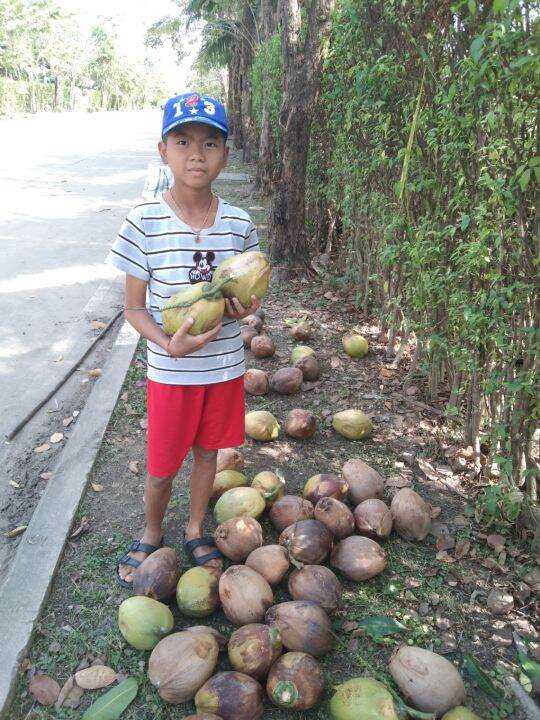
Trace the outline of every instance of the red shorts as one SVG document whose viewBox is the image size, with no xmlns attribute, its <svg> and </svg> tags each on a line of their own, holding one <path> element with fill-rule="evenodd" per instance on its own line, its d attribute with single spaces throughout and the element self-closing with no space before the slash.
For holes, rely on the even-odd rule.
<svg viewBox="0 0 540 720">
<path fill-rule="evenodd" d="M 186 456 L 194 445 L 207 449 L 217 449 L 240 446 L 244 443 L 245 414 L 244 382 L 242 376 L 233 380 L 207 385 L 186 386 L 163 384 L 147 379 L 147 402 L 148 424 L 147 465 L 149 474 L 155 477 L 166 477 L 177 472 Z"/>
</svg>

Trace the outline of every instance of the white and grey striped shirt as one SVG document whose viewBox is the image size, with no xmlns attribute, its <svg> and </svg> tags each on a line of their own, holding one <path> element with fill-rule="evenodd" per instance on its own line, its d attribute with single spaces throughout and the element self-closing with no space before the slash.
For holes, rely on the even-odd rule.
<svg viewBox="0 0 540 720">
<path fill-rule="evenodd" d="M 148 282 L 147 304 L 156 323 L 162 326 L 160 310 L 168 298 L 191 284 L 204 280 L 210 280 L 214 269 L 226 259 L 239 253 L 259 250 L 256 228 L 247 213 L 219 198 L 214 224 L 200 232 L 200 241 L 196 243 L 194 231 L 179 218 L 161 197 L 155 201 L 139 204 L 129 212 L 107 257 L 106 262 L 127 273 Z M 238 323 L 224 315 L 222 329 L 218 337 L 200 350 L 182 358 L 172 358 L 159 345 L 147 340 L 148 378 L 154 381 L 167 384 L 190 385 L 212 384 L 238 378 L 245 373 L 244 349 Z"/>
</svg>

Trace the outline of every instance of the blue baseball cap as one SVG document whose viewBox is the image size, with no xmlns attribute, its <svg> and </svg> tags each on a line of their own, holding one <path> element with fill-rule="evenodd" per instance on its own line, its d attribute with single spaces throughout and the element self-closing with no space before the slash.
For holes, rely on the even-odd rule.
<svg viewBox="0 0 540 720">
<path fill-rule="evenodd" d="M 187 92 L 171 98 L 165 103 L 163 115 L 162 130 L 162 140 L 172 128 L 191 122 L 197 122 L 210 125 L 221 131 L 227 139 L 228 133 L 228 127 L 226 111 L 222 103 L 213 97 L 199 94 L 194 92 Z"/>
</svg>

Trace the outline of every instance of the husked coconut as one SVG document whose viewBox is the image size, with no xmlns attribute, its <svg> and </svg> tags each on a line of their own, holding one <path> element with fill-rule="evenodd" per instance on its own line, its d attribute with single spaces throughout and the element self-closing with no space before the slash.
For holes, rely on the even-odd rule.
<svg viewBox="0 0 540 720">
<path fill-rule="evenodd" d="M 431 523 L 431 517 L 430 506 L 424 501 L 422 497 L 410 488 L 402 488 L 396 494 L 392 500 L 390 507 L 393 521 L 393 527 L 400 536 L 407 540 L 424 540 L 429 531 Z"/>
<path fill-rule="evenodd" d="M 461 677 L 454 665 L 445 658 L 433 652 L 414 646 L 402 646 L 393 653 L 389 665 L 389 670 L 394 680 L 404 695 L 415 707 L 424 712 L 434 713 L 438 716 L 455 707 L 464 703 L 466 696 L 465 688 Z"/>
<path fill-rule="evenodd" d="M 384 494 L 384 481 L 380 474 L 359 458 L 353 458 L 346 461 L 342 468 L 341 475 L 349 487 L 349 496 L 351 501 L 355 506 L 369 498 L 377 498 L 382 499 Z"/>
<path fill-rule="evenodd" d="M 246 392 L 251 395 L 259 396 L 267 394 L 269 391 L 270 385 L 268 375 L 263 371 L 259 369 L 248 369 L 244 375 L 244 387 Z"/>
<path fill-rule="evenodd" d="M 298 408 L 297 408 L 290 411 L 285 423 L 285 433 L 291 437 L 298 439 L 307 439 L 313 437 L 316 431 L 317 422 L 314 414 L 310 411 Z"/>
</svg>

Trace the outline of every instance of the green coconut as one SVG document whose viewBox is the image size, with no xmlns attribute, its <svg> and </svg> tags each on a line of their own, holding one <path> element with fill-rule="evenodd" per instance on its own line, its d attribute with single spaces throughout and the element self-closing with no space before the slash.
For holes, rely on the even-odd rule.
<svg viewBox="0 0 540 720">
<path fill-rule="evenodd" d="M 236 487 L 247 486 L 248 482 L 246 477 L 243 473 L 230 469 L 226 469 L 216 474 L 213 485 L 211 499 L 212 501 L 216 501 L 222 494 L 228 490 Z"/>
<path fill-rule="evenodd" d="M 443 715 L 442 720 L 480 720 L 479 716 L 478 716 L 467 708 L 463 706 L 457 706 Z"/>
<path fill-rule="evenodd" d="M 212 284 L 220 288 L 223 295 L 228 298 L 236 297 L 243 306 L 247 308 L 251 306 L 252 302 L 251 298 L 254 294 L 258 299 L 262 299 L 268 288 L 271 269 L 265 254 L 260 252 L 246 252 L 227 259 L 218 266 L 213 275 Z"/>
<path fill-rule="evenodd" d="M 260 492 L 265 501 L 268 508 L 272 507 L 273 504 L 284 495 L 285 489 L 285 481 L 283 477 L 271 471 L 263 471 L 254 476 L 251 486 Z"/>
<path fill-rule="evenodd" d="M 266 506 L 265 501 L 261 494 L 257 489 L 250 487 L 236 487 L 225 492 L 218 500 L 214 508 L 214 516 L 217 523 L 220 524 L 234 517 L 249 516 L 256 519 L 264 512 Z"/>
<path fill-rule="evenodd" d="M 359 409 L 348 409 L 337 413 L 333 416 L 332 425 L 337 432 L 348 439 L 355 440 L 359 440 L 367 438 L 372 434 L 373 428 L 373 424 L 370 418 Z"/>
<path fill-rule="evenodd" d="M 204 567 L 193 567 L 185 572 L 178 582 L 176 593 L 177 604 L 181 612 L 186 615 L 197 618 L 208 616 L 216 610 L 220 603 L 218 587 L 218 579 L 214 573 L 209 569 Z"/>
<path fill-rule="evenodd" d="M 356 358 L 363 358 L 368 354 L 369 350 L 368 341 L 362 335 L 356 334 L 348 334 L 343 337 L 342 341 L 345 352 L 351 357 Z"/>
<path fill-rule="evenodd" d="M 172 336 L 190 316 L 195 321 L 188 331 L 190 335 L 199 335 L 216 327 L 221 321 L 225 308 L 225 303 L 223 295 L 217 287 L 207 282 L 200 282 L 172 296 L 164 305 L 162 311 L 163 330 L 167 335 Z"/>
<path fill-rule="evenodd" d="M 383 684 L 371 678 L 353 678 L 338 686 L 330 702 L 330 714 L 331 720 L 399 720 L 392 696 Z"/>
<path fill-rule="evenodd" d="M 277 439 L 279 435 L 280 426 L 277 420 L 272 413 L 262 410 L 248 412 L 245 416 L 245 432 L 251 438 L 258 441 L 265 442 L 271 441 Z"/>
<path fill-rule="evenodd" d="M 300 360 L 305 357 L 310 356 L 315 356 L 315 351 L 311 347 L 303 345 L 298 345 L 293 348 L 291 355 L 291 365 L 294 366 Z"/>
<path fill-rule="evenodd" d="M 174 620 L 171 611 L 165 604 L 145 596 L 132 596 L 121 603 L 118 612 L 118 623 L 120 631 L 127 642 L 135 648 L 141 650 L 152 650 L 163 637 L 173 630 Z"/>
</svg>

